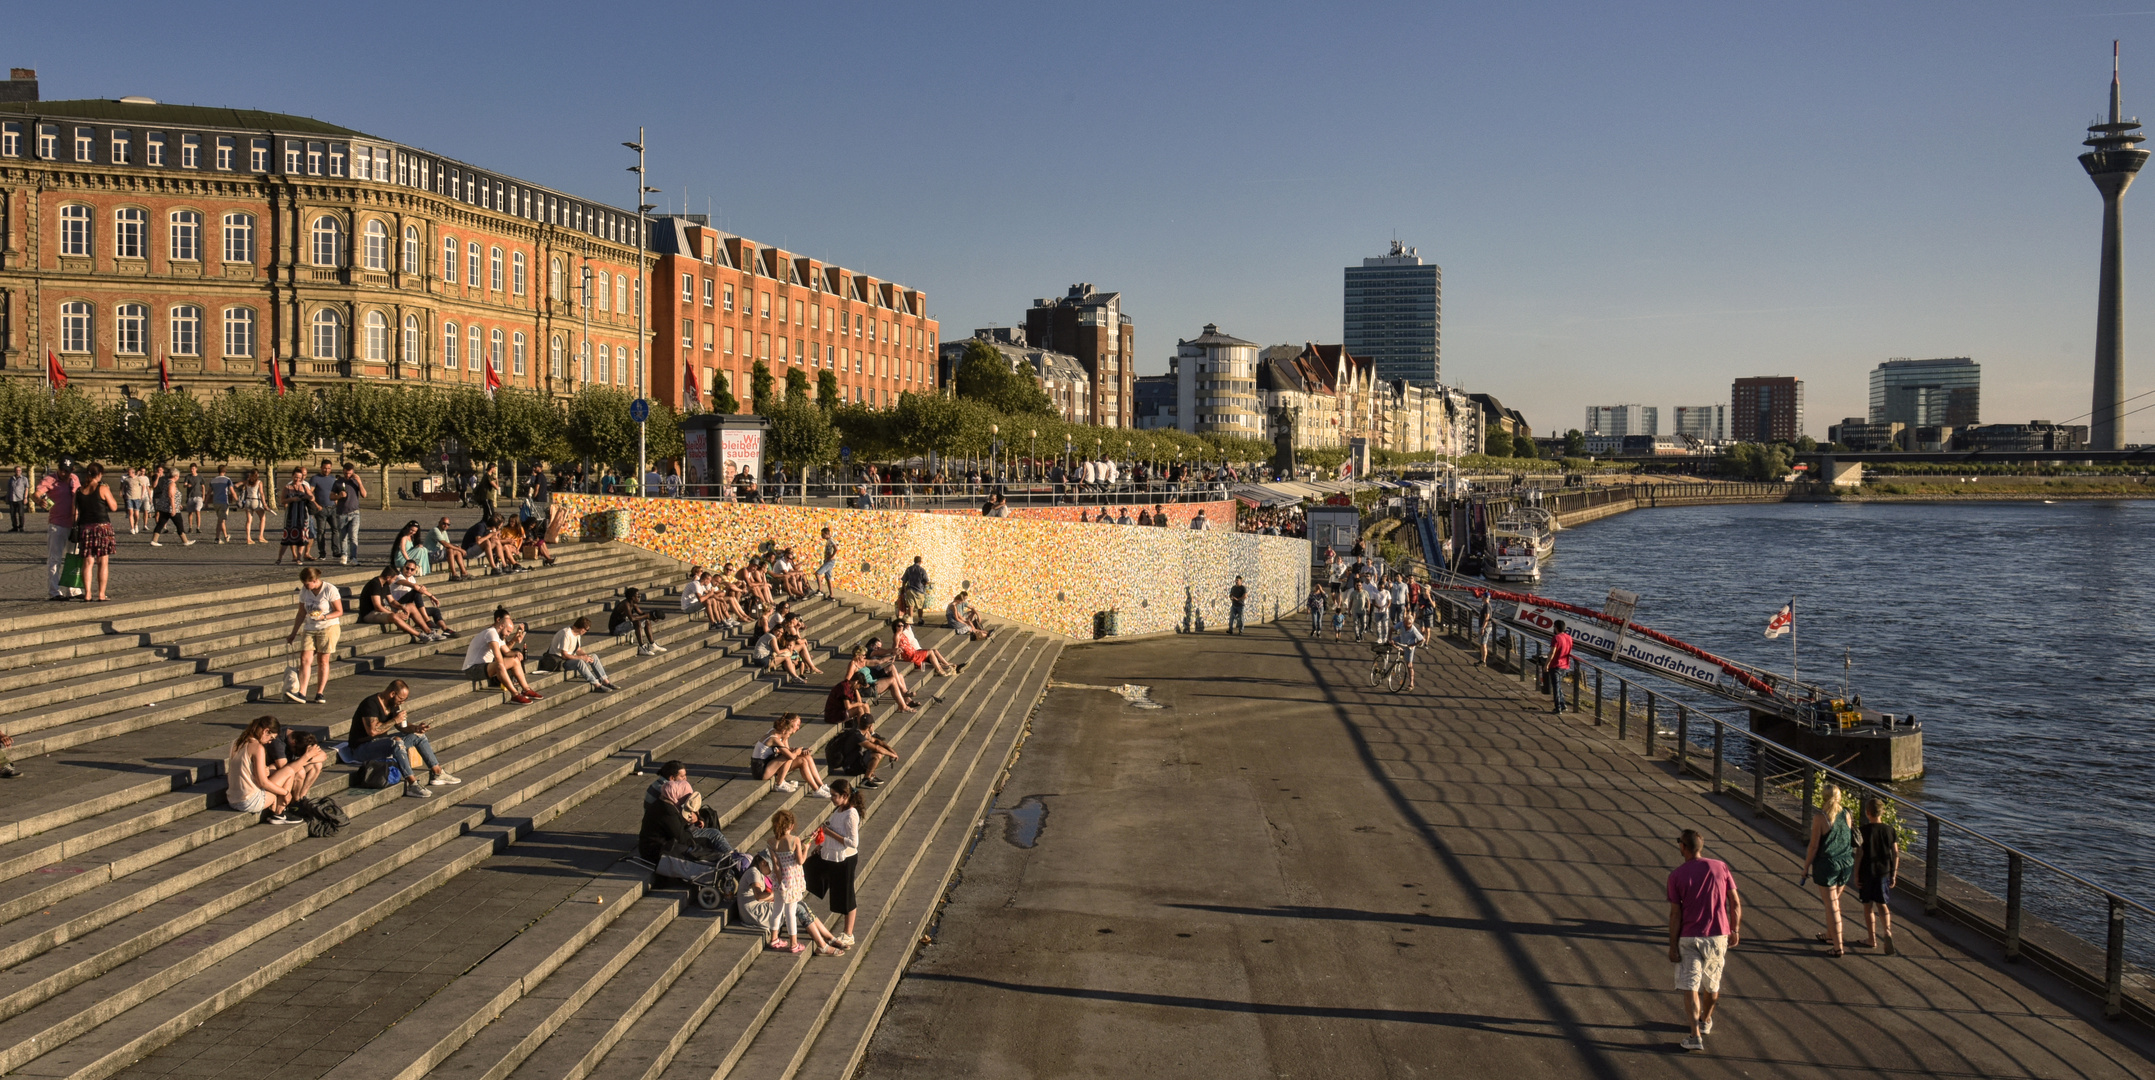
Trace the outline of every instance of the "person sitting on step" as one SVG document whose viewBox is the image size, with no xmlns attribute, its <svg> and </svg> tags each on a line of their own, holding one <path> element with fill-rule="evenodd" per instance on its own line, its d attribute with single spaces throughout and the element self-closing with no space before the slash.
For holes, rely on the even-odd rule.
<svg viewBox="0 0 2155 1080">
<path fill-rule="evenodd" d="M 987 640 L 993 633 L 986 628 L 979 612 L 968 602 L 970 594 L 968 590 L 957 593 L 945 610 L 946 621 L 949 627 L 977 642 Z"/>
<path fill-rule="evenodd" d="M 393 598 L 393 589 L 399 573 L 397 567 L 386 565 L 363 586 L 359 599 L 360 612 L 358 621 L 365 624 L 392 625 L 410 636 L 412 644 L 436 642 L 445 637 L 426 626 L 426 617 L 411 610 Z"/>
<path fill-rule="evenodd" d="M 473 637 L 464 660 L 464 674 L 474 680 L 485 676 L 511 695 L 511 700 L 520 705 L 537 701 L 542 697 L 531 685 L 523 667 L 525 655 L 519 648 L 524 630 L 511 619 L 507 607 L 496 607 L 491 625 Z"/>
<path fill-rule="evenodd" d="M 430 787 L 455 785 L 463 782 L 443 769 L 427 736 L 429 725 L 410 722 L 403 708 L 410 695 L 408 685 L 402 678 L 391 681 L 383 690 L 362 700 L 354 713 L 348 737 L 346 755 L 356 762 L 388 760 L 406 775 L 406 795 L 417 798 L 431 798 Z M 410 757 L 416 751 L 429 774 L 429 780 L 422 784 L 410 763 Z"/>
<path fill-rule="evenodd" d="M 290 786 L 290 801 L 295 804 L 308 797 L 312 785 L 320 776 L 328 761 L 328 755 L 319 745 L 319 741 L 312 733 L 286 728 L 281 737 L 272 740 L 265 748 L 265 756 L 273 774 L 289 766 L 295 767 Z"/>
<path fill-rule="evenodd" d="M 261 815 L 264 824 L 296 824 L 301 820 L 283 813 L 293 800 L 292 786 L 297 770 L 293 765 L 273 771 L 268 764 L 267 745 L 279 737 L 281 725 L 273 716 L 259 716 L 233 742 L 224 765 L 228 805 L 242 813 Z"/>
<path fill-rule="evenodd" d="M 617 637 L 632 633 L 639 645 L 638 656 L 650 656 L 666 651 L 665 647 L 655 643 L 651 626 L 658 618 L 657 614 L 645 610 L 641 605 L 641 590 L 632 587 L 624 590 L 622 599 L 612 606 L 609 616 L 609 633 Z"/>
<path fill-rule="evenodd" d="M 913 666 L 916 672 L 924 668 L 931 668 L 939 675 L 947 677 L 957 674 L 961 668 L 950 663 L 939 651 L 926 648 L 921 644 L 910 623 L 894 619 L 889 626 L 893 630 L 898 656 Z"/>
<path fill-rule="evenodd" d="M 756 780 L 775 779 L 773 788 L 786 794 L 798 790 L 798 783 L 786 779 L 787 775 L 797 769 L 812 788 L 811 794 L 817 797 L 828 797 L 828 790 L 819 776 L 811 752 L 790 746 L 790 738 L 802 726 L 798 714 L 787 712 L 777 718 L 771 729 L 751 750 L 751 776 Z"/>
</svg>

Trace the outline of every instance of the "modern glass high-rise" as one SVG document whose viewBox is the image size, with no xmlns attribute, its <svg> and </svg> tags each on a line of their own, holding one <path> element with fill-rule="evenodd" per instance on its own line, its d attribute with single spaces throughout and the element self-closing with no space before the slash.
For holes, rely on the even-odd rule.
<svg viewBox="0 0 2155 1080">
<path fill-rule="evenodd" d="M 1373 362 L 1379 384 L 1402 379 L 1415 386 L 1434 387 L 1439 383 L 1441 356 L 1441 268 L 1420 258 L 1416 249 L 1394 240 L 1388 256 L 1364 259 L 1362 266 L 1345 268 L 1342 344 L 1351 355 Z"/>
<path fill-rule="evenodd" d="M 1659 435 L 1659 407 L 1636 404 L 1587 406 L 1584 433 L 1588 435 L 1625 436 L 1632 435 Z"/>
<path fill-rule="evenodd" d="M 1896 359 L 1885 361 L 1872 370 L 1869 379 L 1869 422 L 1874 423 L 1901 423 L 1909 427 L 1951 426 L 1957 428 L 1980 424 L 1980 365 L 1969 357 L 1929 359 Z"/>
</svg>

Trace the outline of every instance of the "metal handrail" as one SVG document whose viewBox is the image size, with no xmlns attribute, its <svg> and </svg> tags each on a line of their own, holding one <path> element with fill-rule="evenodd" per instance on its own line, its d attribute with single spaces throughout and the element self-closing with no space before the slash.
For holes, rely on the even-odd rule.
<svg viewBox="0 0 2155 1080">
<path fill-rule="evenodd" d="M 1754 813 L 1764 814 L 1762 750 L 1793 763 L 1806 772 L 1802 825 L 1808 829 L 1812 807 L 1811 769 L 1829 776 L 1848 789 L 1873 794 L 1923 818 L 1925 822 L 1925 911 L 1935 911 L 1939 905 L 1939 829 L 1948 828 L 1995 848 L 2006 856 L 2008 882 L 2005 929 L 2007 959 L 2018 958 L 2021 946 L 2021 878 L 2026 864 L 2039 866 L 2109 902 L 2105 971 L 2097 978 L 2105 987 L 2105 1013 L 2115 1016 L 2122 1012 L 2122 974 L 2126 907 L 2155 918 L 2155 908 L 2119 890 L 2065 868 L 1924 805 L 1716 716 L 1712 711 L 1669 693 L 1647 689 L 1646 751 L 1652 756 L 1657 733 L 1656 703 L 1664 700 L 1679 707 L 1679 769 L 1688 767 L 1685 752 L 1690 746 L 1687 717 L 1702 716 L 1713 724 L 1714 782 L 1717 795 L 1722 789 L 1721 770 L 1723 737 L 1730 727 L 1752 747 Z M 1629 690 L 1642 684 L 1575 652 L 1578 675 L 1573 676 L 1572 698 L 1576 703 L 1586 668 L 1595 672 L 1595 707 L 1598 724 L 1604 676 L 1615 678 L 1620 702 L 1619 738 L 1628 741 L 1625 728 L 1630 714 Z M 1449 596 L 1436 599 L 1452 611 L 1451 626 L 1468 626 L 1478 610 Z M 1511 622 L 1504 628 L 1518 639 L 1546 645 L 1552 636 Z M 1523 647 L 1516 647 L 1516 659 L 1523 678 L 1527 668 Z"/>
</svg>

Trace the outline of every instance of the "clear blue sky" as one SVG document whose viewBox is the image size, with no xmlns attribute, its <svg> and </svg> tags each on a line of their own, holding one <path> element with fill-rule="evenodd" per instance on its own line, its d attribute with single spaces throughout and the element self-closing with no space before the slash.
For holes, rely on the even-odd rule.
<svg viewBox="0 0 2155 1080">
<path fill-rule="evenodd" d="M 1378 4 L 480 5 L 29 4 L 11 14 L 0 63 L 39 68 L 46 98 L 134 95 L 309 114 L 592 197 L 631 201 L 623 140 L 648 125 L 653 179 L 673 208 L 712 212 L 719 226 L 924 289 L 948 336 L 1019 319 L 1029 302 L 1081 280 L 1121 292 L 1137 325 L 1141 372 L 1163 371 L 1175 341 L 1208 323 L 1260 343 L 1339 340 L 1341 269 L 1401 238 L 1445 267 L 1445 380 L 1502 397 L 1541 430 L 1576 427 L 1587 403 L 1726 403 L 1732 376 L 1790 373 L 1805 378 L 1810 432 L 1865 410 L 1865 372 L 1885 357 L 1971 355 L 1983 363 L 1985 420 L 2069 419 L 2089 410 L 2100 201 L 2074 159 L 2083 128 L 2106 107 L 2110 39 L 2124 39 L 2126 106 L 2155 120 L 2155 0 L 2052 4 Z M 2155 387 L 2155 180 L 2127 197 L 2128 394 Z M 2128 439 L 2155 442 L 2155 409 L 2128 418 Z"/>
</svg>

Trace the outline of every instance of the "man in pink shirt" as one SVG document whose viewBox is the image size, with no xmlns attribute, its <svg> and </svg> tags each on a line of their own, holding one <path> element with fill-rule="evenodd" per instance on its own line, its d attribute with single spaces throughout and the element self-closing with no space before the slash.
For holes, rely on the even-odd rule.
<svg viewBox="0 0 2155 1080">
<path fill-rule="evenodd" d="M 75 495 L 80 487 L 79 479 L 72 470 L 71 463 L 63 460 L 55 470 L 40 479 L 35 490 L 39 497 L 49 499 L 51 507 L 48 514 L 48 600 L 60 601 L 70 599 L 62 594 L 59 583 L 69 547 L 69 536 L 75 521 Z"/>
<path fill-rule="evenodd" d="M 1727 953 L 1739 943 L 1742 908 L 1737 887 L 1727 863 L 1702 856 L 1703 840 L 1697 831 L 1685 828 L 1678 839 L 1684 862 L 1669 874 L 1667 886 L 1669 942 L 1668 958 L 1676 966 L 1674 988 L 1684 992 L 1690 1032 L 1681 1045 L 1685 1050 L 1704 1051 L 1704 1036 L 1710 1032 Z"/>
</svg>

